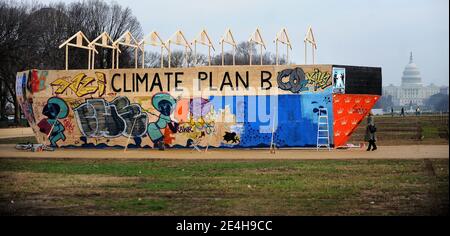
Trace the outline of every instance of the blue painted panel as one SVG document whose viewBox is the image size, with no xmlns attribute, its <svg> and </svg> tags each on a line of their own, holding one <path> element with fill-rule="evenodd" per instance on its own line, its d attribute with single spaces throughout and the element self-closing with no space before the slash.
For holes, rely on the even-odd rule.
<svg viewBox="0 0 450 236">
<path fill-rule="evenodd" d="M 318 113 L 316 108 L 320 106 L 327 108 L 329 117 L 329 123 L 328 127 L 330 138 L 330 143 L 333 144 L 333 129 L 332 95 L 331 88 L 319 93 L 308 93 L 272 96 L 245 96 L 221 97 L 211 97 L 210 99 L 213 104 L 215 110 L 223 109 L 228 106 L 232 112 L 236 117 L 237 125 L 242 125 L 242 130 L 240 134 L 240 144 L 236 147 L 266 147 L 271 144 L 273 122 L 275 122 L 275 129 L 274 142 L 280 147 L 311 147 L 316 146 L 317 138 L 317 131 Z M 279 109 L 270 109 L 271 107 Z M 274 115 L 277 119 L 273 119 Z"/>
</svg>

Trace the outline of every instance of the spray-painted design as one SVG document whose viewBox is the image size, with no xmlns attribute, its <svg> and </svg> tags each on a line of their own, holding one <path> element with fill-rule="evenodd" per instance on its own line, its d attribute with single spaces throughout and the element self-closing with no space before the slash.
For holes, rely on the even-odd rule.
<svg viewBox="0 0 450 236">
<path fill-rule="evenodd" d="M 321 71 L 317 68 L 316 68 L 311 72 L 305 73 L 306 78 L 308 81 L 308 85 L 310 85 L 313 87 L 314 91 L 317 91 L 319 89 L 324 89 L 332 85 L 331 76 L 332 75 L 328 72 L 327 71 L 323 72 Z"/>
<path fill-rule="evenodd" d="M 18 101 L 19 104 L 22 109 L 23 114 L 26 119 L 30 122 L 30 126 L 35 124 L 35 116 L 33 110 L 33 100 L 32 96 L 27 96 L 27 91 L 29 91 L 31 95 L 32 94 L 30 90 L 28 90 L 28 79 L 31 75 L 31 70 L 30 73 L 26 72 L 19 73 L 19 74 L 16 79 L 16 94 Z"/>
<path fill-rule="evenodd" d="M 58 119 L 63 119 L 67 117 L 69 112 L 69 108 L 63 99 L 56 97 L 51 97 L 47 102 L 43 109 L 42 114 L 47 117 L 41 120 L 37 125 L 40 131 L 41 132 L 46 134 L 52 146 L 57 146 L 57 142 L 60 140 L 64 141 L 67 137 L 63 134 L 65 129 L 63 125 Z"/>
<path fill-rule="evenodd" d="M 294 69 L 285 69 L 279 73 L 277 79 L 278 87 L 283 90 L 287 90 L 293 93 L 298 93 L 306 91 L 315 91 L 326 89 L 332 85 L 331 74 L 326 71 L 322 72 L 319 68 L 314 68 L 312 72 L 305 73 L 301 67 L 298 67 Z"/>
<path fill-rule="evenodd" d="M 63 125 L 68 134 L 73 134 L 75 129 L 75 125 L 72 123 L 72 119 L 68 118 L 64 118 L 66 119 L 62 120 Z"/>
<path fill-rule="evenodd" d="M 68 77 L 59 78 L 52 82 L 50 85 L 56 87 L 55 94 L 61 94 L 65 92 L 69 88 L 79 97 L 98 92 L 98 97 L 103 96 L 105 92 L 106 82 L 106 77 L 104 73 L 100 72 L 95 72 L 96 77 L 89 77 L 84 73 L 80 73 L 76 75 L 71 79 Z"/>
<path fill-rule="evenodd" d="M 287 90 L 292 92 L 293 93 L 298 93 L 304 91 L 308 91 L 308 90 L 307 86 L 308 82 L 305 78 L 305 74 L 302 68 L 298 67 L 294 69 L 286 69 L 280 72 L 278 75 L 277 79 L 278 87 L 283 90 Z M 283 79 L 287 78 L 288 76 L 288 81 L 284 82 Z"/>
<path fill-rule="evenodd" d="M 45 87 L 46 78 L 48 75 L 48 71 L 43 70 L 37 71 L 39 70 L 31 70 L 30 73 L 30 78 L 27 85 L 28 89 L 31 93 L 39 92 L 45 90 L 46 86 Z"/>
<path fill-rule="evenodd" d="M 176 99 L 171 96 L 170 94 L 166 93 L 156 93 L 152 98 L 152 104 L 155 109 L 160 113 L 157 120 L 154 122 L 150 122 L 147 127 L 147 133 L 150 138 L 154 144 L 154 148 L 160 148 L 160 149 L 164 148 L 164 135 L 161 131 L 161 129 L 169 128 L 172 133 L 176 133 L 178 128 L 178 123 L 172 120 L 170 116 L 173 112 L 175 108 L 176 103 Z"/>
<path fill-rule="evenodd" d="M 234 144 L 234 143 L 238 143 L 240 142 L 240 138 L 241 137 L 237 136 L 236 132 L 225 132 L 225 135 L 223 137 L 224 141 L 228 144 L 230 142 Z"/>
<path fill-rule="evenodd" d="M 362 118 L 375 102 L 366 100 L 366 95 L 357 94 L 346 97 L 338 97 L 336 104 L 333 90 L 332 65 L 316 65 L 287 67 L 266 66 L 248 67 L 244 66 L 228 67 L 210 67 L 176 68 L 171 70 L 161 69 L 104 70 L 92 71 L 44 71 L 34 70 L 17 73 L 16 84 L 17 99 L 27 120 L 36 132 L 38 140 L 58 146 L 151 148 L 180 147 L 209 147 L 238 148 L 268 147 L 273 139 L 277 147 L 315 147 L 317 141 L 318 115 L 319 108 L 328 108 L 331 145 L 342 145 Z M 245 89 L 220 90 L 225 81 L 235 81 L 236 85 L 241 83 Z M 152 90 L 153 83 L 151 78 L 158 78 L 158 90 Z M 357 79 L 353 76 L 346 66 L 347 77 Z M 198 90 L 199 95 L 189 95 Z M 59 114 L 58 109 L 68 114 Z"/>
<path fill-rule="evenodd" d="M 83 136 L 88 137 L 103 137 L 112 138 L 122 136 L 142 137 L 146 132 L 146 126 L 148 122 L 148 118 L 147 114 L 142 112 L 141 106 L 138 104 L 131 104 L 127 97 L 118 97 L 110 102 L 100 98 L 96 99 L 86 99 L 85 103 L 74 109 L 75 116 L 80 130 Z"/>
<path fill-rule="evenodd" d="M 320 93 L 305 93 L 298 95 L 286 95 L 270 96 L 266 99 L 251 99 L 250 96 L 244 97 L 245 103 L 245 117 L 252 116 L 248 111 L 252 111 L 248 107 L 257 107 L 256 114 L 265 113 L 258 110 L 260 109 L 269 110 L 273 100 L 278 99 L 278 107 L 275 126 L 274 141 L 278 147 L 294 147 L 298 146 L 305 147 L 313 147 L 317 145 L 318 111 L 318 107 L 324 107 L 331 111 L 332 109 L 332 104 L 327 97 L 331 97 L 331 88 L 328 88 Z M 260 127 L 265 126 L 272 127 L 270 123 L 273 119 L 272 117 L 262 117 L 253 122 L 244 122 L 243 127 L 244 128 L 240 138 L 240 147 L 269 147 L 271 140 L 271 132 L 261 132 Z M 329 128 L 331 143 L 333 142 L 333 130 L 331 125 Z M 333 119 L 333 115 L 330 111 L 329 119 L 331 123 Z"/>
<path fill-rule="evenodd" d="M 367 95 L 345 94 L 333 94 L 334 119 L 333 123 L 334 131 L 334 142 L 336 147 L 345 145 L 345 144 L 351 135 L 373 106 L 379 99 L 379 95 Z"/>
</svg>

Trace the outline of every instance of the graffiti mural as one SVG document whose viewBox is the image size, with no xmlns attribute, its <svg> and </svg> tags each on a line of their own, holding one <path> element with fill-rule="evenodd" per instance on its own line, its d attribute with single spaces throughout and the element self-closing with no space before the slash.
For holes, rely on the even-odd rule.
<svg viewBox="0 0 450 236">
<path fill-rule="evenodd" d="M 326 89 L 332 85 L 331 74 L 327 71 L 322 71 L 318 68 L 314 68 L 313 71 L 305 73 L 301 66 L 293 69 L 285 69 L 279 73 L 277 79 L 278 87 L 283 90 L 287 90 L 293 93 L 298 93 L 306 91 L 315 91 Z"/>
<path fill-rule="evenodd" d="M 306 79 L 308 80 L 308 84 L 312 86 L 315 92 L 316 91 L 319 89 L 324 89 L 332 85 L 331 76 L 332 75 L 328 72 L 327 71 L 323 72 L 318 69 L 319 68 L 314 68 L 313 72 L 311 72 L 305 73 Z"/>
<path fill-rule="evenodd" d="M 351 135 L 377 101 L 378 101 L 379 97 L 378 95 L 367 95 L 345 94 L 333 94 L 334 119 L 333 123 L 334 135 L 334 142 L 336 147 L 345 145 L 345 144 Z"/>
<path fill-rule="evenodd" d="M 82 97 L 89 94 L 93 94 L 97 92 L 99 97 L 103 96 L 105 92 L 106 81 L 106 77 L 104 73 L 99 72 L 95 72 L 96 78 L 92 77 L 88 77 L 85 73 L 80 73 L 76 75 L 71 79 L 66 77 L 62 78 L 59 78 L 51 83 L 51 86 L 56 86 L 55 94 L 61 94 L 65 92 L 68 88 L 75 93 L 78 97 Z"/>
<path fill-rule="evenodd" d="M 73 134 L 74 130 L 75 130 L 75 126 L 72 122 L 72 119 L 67 118 L 63 120 L 63 125 L 65 129 L 69 134 Z"/>
<path fill-rule="evenodd" d="M 141 106 L 138 104 L 131 104 L 127 97 L 118 97 L 110 102 L 100 98 L 94 99 L 86 99 L 85 103 L 75 108 L 74 111 L 78 126 L 83 136 L 88 137 L 101 137 L 112 138 L 122 136 L 140 137 L 146 133 L 146 126 L 148 122 L 148 118 L 147 114 L 142 112 Z"/>
<path fill-rule="evenodd" d="M 31 96 L 27 96 L 27 91 L 32 91 L 28 90 L 28 79 L 31 74 L 32 73 L 24 72 L 23 73 L 19 73 L 19 74 L 16 79 L 16 94 L 18 102 L 22 110 L 24 116 L 28 121 L 31 125 L 35 124 L 35 116 L 33 110 L 33 99 Z"/>
<path fill-rule="evenodd" d="M 46 86 L 46 78 L 48 75 L 48 71 L 43 70 L 37 71 L 39 70 L 31 70 L 30 73 L 28 82 L 27 87 L 30 92 L 33 93 L 45 90 Z"/>
<path fill-rule="evenodd" d="M 51 146 L 57 146 L 57 142 L 60 140 L 65 141 L 66 137 L 64 134 L 65 127 L 58 119 L 63 119 L 67 117 L 69 112 L 69 108 L 63 99 L 56 97 L 51 97 L 47 102 L 43 109 L 42 114 L 47 117 L 41 120 L 37 125 L 42 133 L 46 134 L 50 142 Z"/>
<path fill-rule="evenodd" d="M 287 90 L 292 92 L 293 93 L 298 93 L 304 91 L 308 91 L 308 90 L 307 86 L 308 82 L 305 78 L 305 74 L 302 68 L 298 67 L 294 69 L 286 69 L 280 72 L 278 75 L 277 79 L 278 87 L 283 90 Z M 286 79 L 284 78 L 288 78 L 288 80 L 286 81 L 282 81 Z"/>
<path fill-rule="evenodd" d="M 175 98 L 173 98 L 170 94 L 166 93 L 156 93 L 152 98 L 152 104 L 155 109 L 159 112 L 158 119 L 154 122 L 150 122 L 147 127 L 147 133 L 150 138 L 154 144 L 154 148 L 164 149 L 165 145 L 164 142 L 164 135 L 161 131 L 161 129 L 169 128 L 172 133 L 176 133 L 178 128 L 178 123 L 172 120 L 170 116 L 173 112 L 175 108 L 176 102 Z"/>
<path fill-rule="evenodd" d="M 317 141 L 318 119 L 319 108 L 327 108 L 329 120 L 330 145 L 342 145 L 369 109 L 373 106 L 374 102 L 368 98 L 368 94 L 352 94 L 360 76 L 368 76 L 382 71 L 373 69 L 359 70 L 357 76 L 346 66 L 337 66 L 345 70 L 342 82 L 333 81 L 334 65 L 301 65 L 283 66 L 262 66 L 197 67 L 168 69 L 162 68 L 111 70 L 99 69 L 95 71 L 83 70 L 30 70 L 17 73 L 16 82 L 16 95 L 23 114 L 36 134 L 38 141 L 55 146 L 66 147 L 125 148 L 154 148 L 158 149 L 196 147 L 243 148 L 268 147 L 273 139 L 277 147 L 314 147 Z M 346 97 L 333 90 L 342 85 L 345 87 Z M 374 82 L 381 83 L 381 79 Z"/>
<path fill-rule="evenodd" d="M 236 133 L 236 132 L 225 132 L 225 136 L 224 134 L 223 138 L 226 143 L 232 142 L 230 143 L 239 143 L 240 141 L 239 135 L 238 137 Z"/>
</svg>

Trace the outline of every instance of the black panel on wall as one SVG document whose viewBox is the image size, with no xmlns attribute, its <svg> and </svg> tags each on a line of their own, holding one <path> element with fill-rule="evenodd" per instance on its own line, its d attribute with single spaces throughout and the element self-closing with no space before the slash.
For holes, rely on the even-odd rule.
<svg viewBox="0 0 450 236">
<path fill-rule="evenodd" d="M 345 68 L 345 94 L 367 94 L 382 95 L 382 77 L 381 68 L 377 67 L 348 66 L 342 65 L 333 65 L 333 67 Z"/>
</svg>

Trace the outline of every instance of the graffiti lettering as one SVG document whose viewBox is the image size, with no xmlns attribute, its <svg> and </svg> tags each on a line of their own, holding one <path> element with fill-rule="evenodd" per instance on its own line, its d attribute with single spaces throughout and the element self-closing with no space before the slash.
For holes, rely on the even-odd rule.
<svg viewBox="0 0 450 236">
<path fill-rule="evenodd" d="M 294 69 L 286 69 L 284 70 L 279 73 L 277 79 L 278 87 L 283 90 L 288 90 L 292 92 L 293 93 L 298 93 L 303 91 L 307 91 L 309 89 L 305 86 L 309 83 L 308 82 L 305 78 L 305 74 L 302 68 L 298 67 Z M 287 77 L 289 77 L 289 80 L 285 82 L 282 80 Z"/>
<path fill-rule="evenodd" d="M 305 75 L 308 81 L 308 84 L 313 86 L 314 87 L 314 91 L 316 91 L 319 89 L 324 89 L 332 85 L 331 76 L 332 75 L 328 72 L 322 72 L 318 69 L 316 68 L 312 71 L 314 72 L 305 73 Z"/>
<path fill-rule="evenodd" d="M 98 91 L 98 96 L 100 97 L 104 95 L 106 86 L 106 77 L 104 73 L 99 72 L 95 72 L 96 78 L 92 77 L 88 77 L 85 73 L 80 73 L 76 75 L 68 82 L 67 77 L 57 79 L 51 83 L 51 86 L 56 86 L 58 87 L 55 91 L 56 94 L 61 94 L 69 88 L 79 97 L 81 97 L 89 94 L 93 94 Z M 98 84 L 92 84 L 95 80 Z"/>
<path fill-rule="evenodd" d="M 71 119 L 64 119 L 63 121 L 63 125 L 69 134 L 72 134 L 74 131 L 74 126 L 75 128 L 74 124 L 73 124 Z"/>
<path fill-rule="evenodd" d="M 87 137 L 118 137 L 122 135 L 124 136 L 141 137 L 146 133 L 146 126 L 148 122 L 148 117 L 146 113 L 142 113 L 141 108 L 139 104 L 131 104 L 127 97 L 118 97 L 110 102 L 108 102 L 103 99 L 87 99 L 85 103 L 74 109 L 74 111 L 81 133 Z"/>
</svg>

